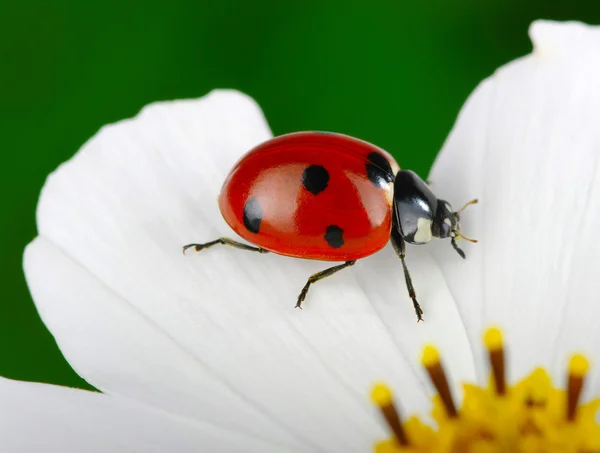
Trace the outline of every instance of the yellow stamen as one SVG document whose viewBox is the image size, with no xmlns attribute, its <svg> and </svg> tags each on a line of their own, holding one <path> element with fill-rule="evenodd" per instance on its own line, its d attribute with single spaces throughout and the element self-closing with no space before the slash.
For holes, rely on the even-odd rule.
<svg viewBox="0 0 600 453">
<path fill-rule="evenodd" d="M 422 362 L 427 371 L 431 381 L 435 387 L 443 404 L 449 418 L 455 418 L 459 416 L 455 406 L 444 369 L 441 363 L 439 353 L 437 349 L 431 345 L 427 345 L 424 349 L 422 356 Z"/>
<path fill-rule="evenodd" d="M 501 331 L 497 328 L 489 328 L 484 335 L 484 342 L 488 350 L 488 355 L 494 381 L 496 393 L 501 396 L 505 395 L 506 391 L 505 372 L 504 349 Z"/>
<path fill-rule="evenodd" d="M 587 359 L 581 355 L 575 354 L 577 355 L 573 355 L 569 363 L 569 369 L 567 389 L 567 410 L 566 417 L 569 422 L 573 422 L 576 417 L 579 399 L 583 386 L 585 375 L 587 374 L 589 367 L 589 363 Z"/>
<path fill-rule="evenodd" d="M 393 402 L 393 398 L 391 390 L 384 384 L 381 383 L 374 386 L 371 395 L 371 397 L 374 403 L 379 406 L 380 410 L 392 432 L 394 433 L 395 439 L 401 446 L 408 446 L 409 442 L 403 427 L 399 413 Z"/>
</svg>

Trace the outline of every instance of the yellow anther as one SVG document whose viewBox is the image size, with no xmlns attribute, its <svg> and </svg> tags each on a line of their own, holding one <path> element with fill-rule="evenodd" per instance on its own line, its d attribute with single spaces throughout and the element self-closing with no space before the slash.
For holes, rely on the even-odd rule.
<svg viewBox="0 0 600 453">
<path fill-rule="evenodd" d="M 571 357 L 569 364 L 569 375 L 576 376 L 580 376 L 582 377 L 586 375 L 589 369 L 589 362 L 584 355 L 576 354 Z"/>
<path fill-rule="evenodd" d="M 371 399 L 377 406 L 381 407 L 388 406 L 392 404 L 393 395 L 389 387 L 382 383 L 377 383 L 374 387 L 371 393 Z"/>
<path fill-rule="evenodd" d="M 438 350 L 434 346 L 430 345 L 426 345 L 423 350 L 422 356 L 421 360 L 424 367 L 427 368 L 434 366 L 440 363 L 440 355 Z"/>
<path fill-rule="evenodd" d="M 484 335 L 484 341 L 486 348 L 490 351 L 501 349 L 503 346 L 503 342 L 501 330 L 495 327 L 487 329 Z"/>
</svg>

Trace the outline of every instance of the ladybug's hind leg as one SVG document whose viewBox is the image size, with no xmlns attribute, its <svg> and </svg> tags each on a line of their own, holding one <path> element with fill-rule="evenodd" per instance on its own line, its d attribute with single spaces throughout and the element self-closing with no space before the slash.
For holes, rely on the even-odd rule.
<svg viewBox="0 0 600 453">
<path fill-rule="evenodd" d="M 409 295 L 412 300 L 415 312 L 417 316 L 417 322 L 422 321 L 423 310 L 421 308 L 416 298 L 416 293 L 412 283 L 412 280 L 405 261 L 406 251 L 405 242 L 395 225 L 392 227 L 391 240 L 392 244 L 399 257 L 401 260 L 403 268 L 405 280 Z"/>
<path fill-rule="evenodd" d="M 193 248 L 198 252 L 202 250 L 213 246 L 218 244 L 225 245 L 239 249 L 261 253 L 268 253 L 268 250 L 260 247 L 256 247 L 244 244 L 225 237 L 223 237 L 206 243 L 198 244 L 194 243 L 185 245 L 183 248 L 184 255 L 188 249 Z"/>
<path fill-rule="evenodd" d="M 299 294 L 295 308 L 299 308 L 302 309 L 301 304 L 305 299 L 309 289 L 310 285 L 329 276 L 330 276 L 347 267 L 351 266 L 355 264 L 356 260 L 352 260 L 340 265 L 334 266 L 325 270 L 314 274 L 310 276 L 307 282 Z"/>
</svg>

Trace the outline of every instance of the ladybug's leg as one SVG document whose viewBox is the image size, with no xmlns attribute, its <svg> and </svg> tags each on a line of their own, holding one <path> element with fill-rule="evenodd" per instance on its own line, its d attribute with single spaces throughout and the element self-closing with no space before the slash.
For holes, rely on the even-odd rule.
<svg viewBox="0 0 600 453">
<path fill-rule="evenodd" d="M 196 243 L 185 245 L 183 248 L 184 255 L 186 251 L 191 248 L 194 248 L 197 252 L 202 250 L 213 246 L 218 244 L 225 245 L 243 250 L 252 251 L 260 253 L 268 253 L 268 250 L 264 249 L 265 248 L 251 246 L 241 243 L 225 237 L 223 237 L 213 241 L 201 244 L 194 244 Z"/>
<path fill-rule="evenodd" d="M 351 266 L 355 264 L 356 260 L 352 260 L 340 265 L 334 266 L 325 270 L 314 274 L 310 276 L 307 282 L 299 294 L 295 308 L 299 308 L 302 309 L 301 305 L 305 298 L 309 289 L 310 285 L 331 275 L 347 267 Z"/>
<path fill-rule="evenodd" d="M 460 256 L 464 259 L 466 259 L 466 256 L 463 250 L 460 248 L 459 247 L 456 242 L 456 238 L 452 236 L 451 243 L 452 246 Z"/>
<path fill-rule="evenodd" d="M 402 263 L 406 285 L 408 290 L 409 296 L 412 300 L 415 312 L 419 321 L 423 321 L 422 314 L 423 316 L 423 312 L 416 298 L 416 293 L 413 286 L 411 277 L 408 270 L 405 260 L 405 242 L 395 225 L 392 227 L 391 240 L 392 244 Z"/>
</svg>

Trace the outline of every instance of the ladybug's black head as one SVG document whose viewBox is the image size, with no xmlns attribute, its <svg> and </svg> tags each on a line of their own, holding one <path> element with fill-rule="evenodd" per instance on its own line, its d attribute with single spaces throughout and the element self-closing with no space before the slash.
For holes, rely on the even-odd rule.
<svg viewBox="0 0 600 453">
<path fill-rule="evenodd" d="M 465 258 L 465 254 L 457 245 L 456 240 L 461 238 L 473 242 L 478 242 L 475 240 L 467 238 L 460 233 L 460 214 L 465 208 L 471 204 L 477 203 L 477 200 L 473 200 L 464 205 L 459 211 L 453 211 L 451 205 L 445 200 L 438 199 L 436 215 L 432 223 L 432 235 L 441 238 L 451 238 L 451 244 L 461 257 Z"/>
<path fill-rule="evenodd" d="M 434 237 L 443 238 L 454 237 L 452 232 L 460 229 L 459 218 L 459 214 L 453 211 L 451 205 L 445 200 L 437 199 L 437 209 L 432 225 L 432 234 Z"/>
</svg>

